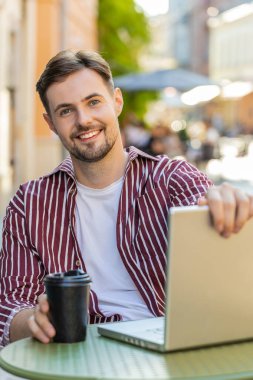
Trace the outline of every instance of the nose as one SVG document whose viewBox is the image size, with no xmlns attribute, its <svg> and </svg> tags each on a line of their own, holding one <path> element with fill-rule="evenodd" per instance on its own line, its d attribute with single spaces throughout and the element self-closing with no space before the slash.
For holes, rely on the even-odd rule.
<svg viewBox="0 0 253 380">
<path fill-rule="evenodd" d="M 81 108 L 77 110 L 77 123 L 80 125 L 84 126 L 88 126 L 90 123 L 91 125 L 93 120 L 92 113 L 86 108 Z"/>
</svg>

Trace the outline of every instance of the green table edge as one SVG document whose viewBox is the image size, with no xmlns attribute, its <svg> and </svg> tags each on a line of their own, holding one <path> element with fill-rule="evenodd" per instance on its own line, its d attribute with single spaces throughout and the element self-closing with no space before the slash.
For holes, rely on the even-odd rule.
<svg viewBox="0 0 253 380">
<path fill-rule="evenodd" d="M 73 375 L 69 374 L 59 373 L 55 374 L 51 373 L 45 373 L 34 372 L 33 370 L 29 369 L 22 368 L 16 364 L 15 365 L 8 361 L 8 356 L 4 355 L 5 349 L 0 350 L 0 366 L 6 371 L 14 375 L 26 378 L 32 380 L 85 380 L 83 379 L 92 380 L 100 380 L 104 379 L 109 380 L 116 380 L 115 375 L 113 378 L 110 374 L 103 376 L 99 374 L 94 376 L 94 374 L 89 377 L 89 374 L 83 375 L 73 373 Z M 231 367 L 231 374 L 230 372 L 207 375 L 207 376 L 201 374 L 193 376 L 190 374 L 187 376 L 173 376 L 168 375 L 158 379 L 192 380 L 234 380 L 253 379 L 253 368 L 249 370 L 244 371 L 236 372 L 232 372 L 233 370 Z M 92 326 L 90 330 L 93 339 L 98 339 L 102 342 L 106 343 L 111 342 L 113 343 L 111 339 L 99 336 L 99 339 L 96 331 L 96 327 Z M 129 377 L 123 375 L 120 380 L 139 380 L 142 378 L 139 376 L 133 376 Z M 134 347 L 129 344 L 121 343 L 117 342 L 116 344 L 123 347 Z M 26 338 L 21 341 L 18 341 L 10 344 L 12 345 L 17 343 L 17 345 L 26 340 L 30 340 L 32 338 Z M 138 348 L 142 351 L 151 352 L 145 349 Z M 168 354 L 159 353 L 159 355 L 163 356 Z M 150 375 L 147 380 L 151 380 L 153 379 Z M 10 346 L 6 346 L 7 351 Z M 3 358 L 6 357 L 6 360 Z M 253 356 L 252 361 L 253 363 Z"/>
<path fill-rule="evenodd" d="M 24 370 L 11 365 L 7 363 L 2 359 L 0 350 L 0 367 L 13 375 L 26 378 L 30 380 L 45 380 L 45 375 L 36 373 L 35 375 L 30 371 Z M 236 380 L 253 379 L 253 372 L 242 372 L 244 373 L 237 374 L 210 376 L 192 377 L 176 378 L 176 380 L 232 380 Z M 52 375 L 49 380 L 59 380 L 63 379 L 74 380 L 104 380 L 102 379 L 111 380 L 115 380 L 115 379 L 96 377 L 73 377 L 60 375 Z M 128 378 L 124 379 L 127 380 Z"/>
</svg>

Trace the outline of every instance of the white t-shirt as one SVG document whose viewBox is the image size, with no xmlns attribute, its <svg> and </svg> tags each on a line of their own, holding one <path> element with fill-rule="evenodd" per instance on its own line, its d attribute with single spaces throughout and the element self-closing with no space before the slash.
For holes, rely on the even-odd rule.
<svg viewBox="0 0 253 380">
<path fill-rule="evenodd" d="M 132 320 L 153 317 L 142 298 L 126 269 L 122 261 L 117 247 L 116 238 L 116 226 L 119 200 L 123 183 L 123 177 L 108 187 L 101 189 L 95 189 L 89 188 L 79 183 L 77 184 L 76 221 L 76 232 L 78 241 L 87 270 L 92 279 L 92 283 L 91 288 L 97 293 L 100 309 L 104 315 L 109 316 L 117 313 L 123 316 L 123 320 Z"/>
</svg>

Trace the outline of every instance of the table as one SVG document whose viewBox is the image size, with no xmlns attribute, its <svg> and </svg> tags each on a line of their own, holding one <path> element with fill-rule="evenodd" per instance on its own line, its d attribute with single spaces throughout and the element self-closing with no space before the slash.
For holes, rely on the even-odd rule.
<svg viewBox="0 0 253 380">
<path fill-rule="evenodd" d="M 95 379 L 118 380 L 135 379 L 162 380 L 169 379 L 206 380 L 217 379 L 221 380 L 236 379 L 253 379 L 253 342 L 249 342 L 181 352 L 164 354 L 154 352 L 99 336 L 97 332 L 97 325 L 89 326 L 87 339 L 85 342 L 70 344 L 58 344 L 54 343 L 46 345 L 40 343 L 30 338 L 24 339 L 10 344 L 0 352 L 0 366 L 7 371 L 21 377 L 37 380 L 60 380 Z"/>
</svg>

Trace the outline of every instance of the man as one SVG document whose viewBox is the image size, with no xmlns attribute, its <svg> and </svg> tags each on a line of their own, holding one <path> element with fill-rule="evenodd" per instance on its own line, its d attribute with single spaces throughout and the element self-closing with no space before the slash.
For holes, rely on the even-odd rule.
<svg viewBox="0 0 253 380">
<path fill-rule="evenodd" d="M 211 187 L 211 182 L 202 173 L 185 161 L 172 160 L 165 156 L 152 157 L 134 148 L 123 150 L 118 121 L 123 105 L 122 95 L 119 89 L 114 87 L 109 66 L 97 53 L 63 51 L 50 60 L 36 86 L 46 111 L 44 117 L 51 130 L 57 134 L 70 155 L 62 164 L 51 173 L 39 179 L 21 185 L 8 207 L 3 229 L 3 241 L 0 259 L 1 290 L 0 323 L 2 345 L 27 336 L 33 336 L 46 344 L 56 334 L 47 317 L 48 305 L 44 292 L 43 280 L 46 274 L 80 268 L 89 273 L 93 280 L 89 310 L 91 323 L 143 318 L 164 315 L 164 291 L 167 237 L 167 221 L 168 211 L 171 206 L 199 204 L 209 204 L 215 229 L 225 237 L 239 230 L 253 213 L 253 198 L 225 184 L 219 187 Z"/>
</svg>

